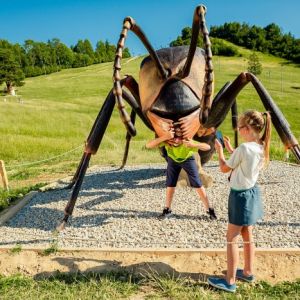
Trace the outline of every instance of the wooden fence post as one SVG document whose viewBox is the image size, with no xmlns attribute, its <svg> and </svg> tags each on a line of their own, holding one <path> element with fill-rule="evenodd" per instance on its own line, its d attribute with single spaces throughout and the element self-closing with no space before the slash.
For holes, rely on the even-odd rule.
<svg viewBox="0 0 300 300">
<path fill-rule="evenodd" d="M 0 160 L 0 174 L 2 178 L 2 181 L 4 189 L 8 191 L 9 190 L 8 181 L 7 174 L 5 168 L 4 161 L 2 160 Z"/>
</svg>

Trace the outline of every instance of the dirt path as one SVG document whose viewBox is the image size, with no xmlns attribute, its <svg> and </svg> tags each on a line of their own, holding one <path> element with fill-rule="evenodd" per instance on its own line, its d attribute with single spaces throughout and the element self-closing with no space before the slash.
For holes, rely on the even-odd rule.
<svg viewBox="0 0 300 300">
<path fill-rule="evenodd" d="M 191 249 L 173 250 L 162 249 L 142 250 L 136 249 L 118 250 L 114 249 L 100 250 L 62 250 L 54 254 L 44 255 L 42 250 L 22 250 L 14 255 L 11 250 L 0 249 L 0 274 L 8 275 L 20 273 L 31 276 L 49 276 L 54 274 L 58 271 L 63 273 L 68 272 L 107 272 L 113 270 L 117 270 L 121 268 L 137 274 L 148 272 L 168 273 L 177 277 L 189 277 L 196 280 L 206 281 L 207 276 L 216 275 L 222 275 L 226 267 L 226 256 L 224 250 L 203 250 L 199 249 L 195 250 Z M 255 272 L 257 279 L 275 283 L 282 281 L 293 281 L 300 277 L 300 250 L 291 250 L 285 249 L 284 251 L 264 250 L 261 249 L 256 252 Z M 241 254 L 241 264 L 242 262 L 242 252 Z"/>
</svg>

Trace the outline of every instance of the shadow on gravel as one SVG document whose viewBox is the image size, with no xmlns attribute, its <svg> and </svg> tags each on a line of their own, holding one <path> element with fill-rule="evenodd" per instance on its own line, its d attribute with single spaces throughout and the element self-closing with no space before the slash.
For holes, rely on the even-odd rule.
<svg viewBox="0 0 300 300">
<path fill-rule="evenodd" d="M 116 221 L 116 219 L 126 221 L 142 219 L 147 220 L 152 219 L 162 223 L 162 227 L 167 222 L 174 221 L 178 222 L 187 220 L 194 221 L 200 221 L 211 222 L 206 214 L 198 215 L 172 214 L 167 220 L 159 218 L 161 212 L 147 210 L 121 209 L 96 209 L 92 206 L 96 205 L 103 200 L 101 197 L 100 197 L 84 204 L 78 205 L 77 209 L 89 210 L 95 212 L 95 213 L 83 216 L 79 216 L 71 217 L 66 228 L 76 228 L 84 230 L 86 228 L 104 226 Z M 38 229 L 50 233 L 54 230 L 63 216 L 63 212 L 61 210 L 33 206 L 29 205 L 14 218 L 6 224 L 7 227 L 16 228 Z M 300 222 L 267 221 L 261 221 L 256 225 L 260 227 L 270 227 L 283 226 L 300 227 Z M 120 194 L 113 191 L 110 199 L 107 194 L 104 198 L 104 201 L 116 200 L 120 198 Z M 25 235 L 23 241 L 16 241 L 16 243 L 25 244 L 33 242 L 29 242 Z M 219 218 L 215 223 L 226 223 L 227 219 Z M 36 242 L 41 242 L 44 240 L 37 237 Z"/>
<path fill-rule="evenodd" d="M 155 189 L 165 187 L 165 169 L 147 169 L 129 170 L 125 170 L 115 171 L 105 171 L 100 173 L 94 174 L 89 174 L 85 176 L 83 184 L 82 189 L 81 195 L 87 195 L 91 192 L 86 190 L 92 189 L 100 189 L 102 188 L 116 190 L 129 189 L 142 188 Z M 153 179 L 151 178 L 163 177 L 159 182 L 151 183 L 143 183 L 144 180 Z"/>
<path fill-rule="evenodd" d="M 96 227 L 106 225 L 110 223 L 116 219 L 122 220 L 139 219 L 154 219 L 164 224 L 165 219 L 160 218 L 161 212 L 151 211 L 128 210 L 126 209 L 100 209 L 98 214 L 91 215 L 73 218 L 69 225 L 75 228 L 92 227 Z M 167 220 L 188 220 L 203 221 L 210 222 L 208 215 L 187 215 L 181 214 L 175 215 L 175 214 L 167 218 Z"/>
<path fill-rule="evenodd" d="M 137 210 L 117 209 L 100 209 L 98 210 L 87 208 L 83 205 L 80 206 L 85 210 L 98 211 L 98 213 L 81 216 L 71 217 L 68 223 L 67 227 L 78 228 L 84 228 L 104 226 L 109 224 L 117 219 L 121 220 L 144 219 L 155 219 L 163 224 L 168 220 L 159 218 L 161 212 L 145 210 L 141 211 Z M 55 209 L 36 207 L 27 207 L 25 214 L 21 212 L 14 218 L 5 225 L 6 227 L 36 229 L 45 231 L 51 233 L 59 223 L 63 216 L 63 212 L 59 210 Z M 208 215 L 194 215 L 174 214 L 168 218 L 169 221 L 174 220 L 178 221 L 182 220 L 209 221 Z M 217 220 L 220 222 L 226 222 L 226 220 Z M 30 217 L 30 223 L 28 220 Z"/>
<path fill-rule="evenodd" d="M 81 209 L 91 211 L 102 211 L 96 208 L 99 204 L 111 201 L 116 201 L 122 198 L 124 193 L 121 190 L 148 189 L 160 189 L 165 187 L 165 179 L 164 175 L 165 169 L 161 168 L 157 169 L 150 169 L 146 168 L 135 170 L 120 170 L 104 171 L 100 173 L 86 175 L 74 209 Z M 59 201 L 63 201 L 65 206 L 71 197 L 72 189 L 68 190 L 64 189 L 57 189 L 39 193 L 33 197 L 29 203 L 10 220 L 4 225 L 13 228 L 29 228 L 38 229 L 50 232 L 55 228 L 62 219 L 64 215 L 63 210 L 57 210 L 55 203 Z M 87 216 L 71 218 L 70 225 L 76 227 L 87 226 L 99 226 L 105 223 L 110 218 L 132 218 L 133 212 L 129 212 L 129 217 L 124 210 L 123 213 L 109 212 L 102 215 L 98 214 Z M 80 203 L 81 198 L 87 197 L 92 198 L 84 203 Z M 151 214 L 151 212 L 139 212 L 141 217 Z M 159 179 L 155 182 L 147 183 L 146 181 L 155 178 Z M 149 217 L 153 218 L 153 214 Z"/>
</svg>

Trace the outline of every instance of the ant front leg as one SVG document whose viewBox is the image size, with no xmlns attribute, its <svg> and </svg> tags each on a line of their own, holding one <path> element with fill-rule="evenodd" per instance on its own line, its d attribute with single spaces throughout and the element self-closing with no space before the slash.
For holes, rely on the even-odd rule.
<svg viewBox="0 0 300 300">
<path fill-rule="evenodd" d="M 123 169 L 126 164 L 128 156 L 129 151 L 129 147 L 132 136 L 127 132 L 126 135 L 126 143 L 123 157 L 122 164 L 119 169 L 119 170 Z M 133 110 L 132 109 L 130 116 L 131 121 L 133 125 L 135 124 L 136 112 Z"/>
<path fill-rule="evenodd" d="M 126 76 L 126 77 L 123 82 L 124 82 L 124 87 L 126 87 L 130 92 L 131 93 L 126 92 L 123 88 L 122 93 L 122 97 L 132 108 L 131 114 L 130 115 L 130 119 L 133 126 L 135 125 L 135 121 L 136 115 L 137 114 L 148 128 L 153 131 L 153 128 L 151 124 L 145 116 L 142 111 L 140 102 L 139 89 L 138 83 L 136 81 L 132 76 Z M 127 130 L 126 137 L 126 144 L 124 152 L 122 164 L 119 169 L 123 169 L 126 164 L 128 156 L 129 151 L 129 147 L 132 136 Z"/>
</svg>

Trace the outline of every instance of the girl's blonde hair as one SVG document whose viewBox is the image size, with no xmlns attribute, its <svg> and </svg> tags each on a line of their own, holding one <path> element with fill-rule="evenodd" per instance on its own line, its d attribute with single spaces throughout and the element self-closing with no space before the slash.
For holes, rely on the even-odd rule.
<svg viewBox="0 0 300 300">
<path fill-rule="evenodd" d="M 262 144 L 264 148 L 265 165 L 269 164 L 269 154 L 271 135 L 271 117 L 269 112 L 260 112 L 253 110 L 248 110 L 240 116 L 239 121 L 240 126 L 247 126 L 251 128 L 258 136 L 260 141 Z M 260 138 L 259 136 L 263 129 L 265 130 Z"/>
</svg>

